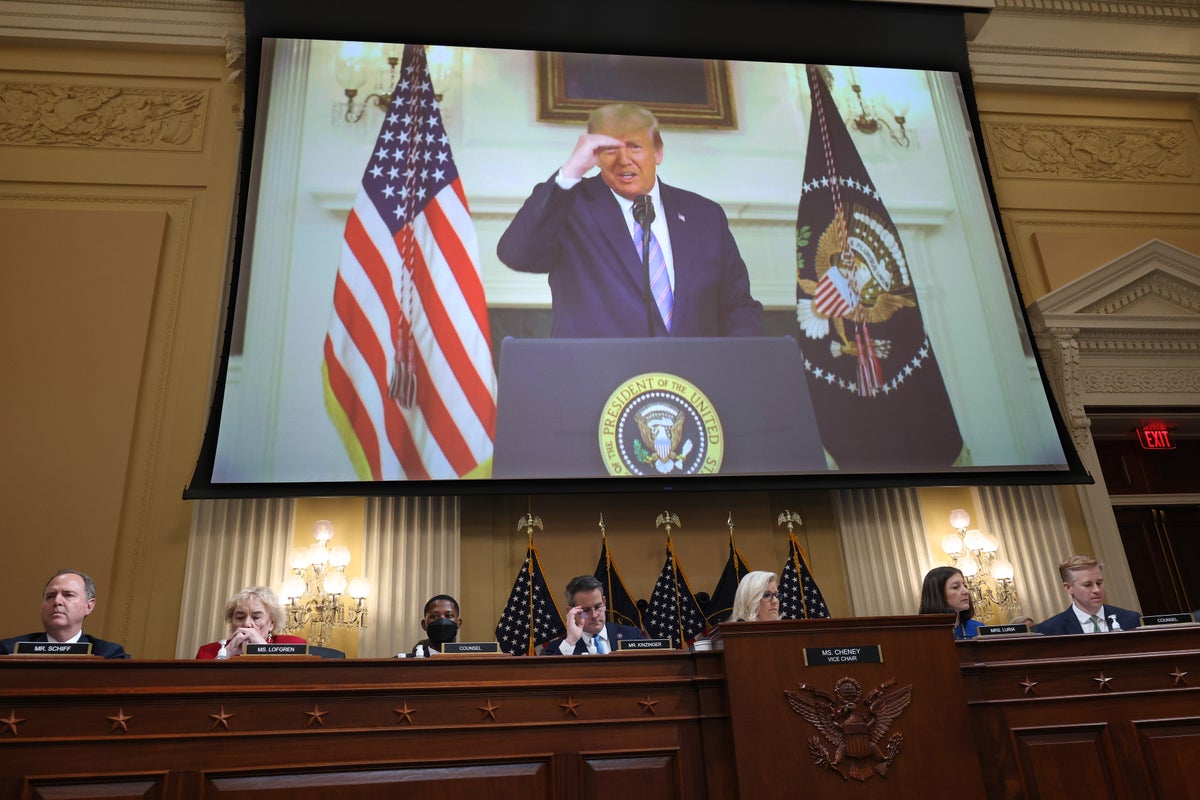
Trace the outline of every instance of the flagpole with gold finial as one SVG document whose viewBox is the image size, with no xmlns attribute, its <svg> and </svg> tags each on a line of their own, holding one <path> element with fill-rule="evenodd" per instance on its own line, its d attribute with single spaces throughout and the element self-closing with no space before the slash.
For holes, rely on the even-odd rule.
<svg viewBox="0 0 1200 800">
<path fill-rule="evenodd" d="M 534 600 L 534 566 L 532 562 L 533 554 L 533 528 L 543 529 L 542 521 L 529 510 L 518 523 L 518 532 L 524 527 L 527 535 L 527 562 L 529 620 L 528 629 L 527 655 L 534 655 L 536 644 L 535 633 L 535 618 L 536 612 Z"/>
<path fill-rule="evenodd" d="M 606 622 L 615 622 L 614 612 L 612 608 L 612 599 L 606 596 L 611 594 L 612 583 L 611 564 L 611 559 L 609 551 L 607 547 L 606 528 L 602 512 L 599 516 L 599 521 L 598 525 L 600 529 L 602 538 L 602 550 L 604 554 L 605 584 L 604 588 L 608 605 L 606 612 Z"/>
<path fill-rule="evenodd" d="M 670 552 L 675 604 L 676 608 L 676 623 L 680 638 L 680 650 L 685 648 L 685 639 L 682 622 L 682 615 L 678 585 L 678 569 L 673 547 L 671 532 L 672 524 L 677 528 L 682 527 L 678 516 L 668 511 L 664 511 L 656 518 L 656 527 L 665 527 L 667 543 L 667 547 Z"/>
<path fill-rule="evenodd" d="M 786 526 L 788 531 L 789 549 L 789 561 L 792 557 L 793 552 L 798 552 L 798 543 L 795 539 L 794 526 L 803 524 L 802 519 L 798 513 L 786 509 L 778 516 L 777 525 Z M 809 619 L 808 605 L 803 586 L 800 586 L 800 601 L 804 619 Z M 793 568 L 800 574 L 799 565 L 793 563 Z M 796 550 L 791 547 L 793 541 L 796 545 Z"/>
</svg>

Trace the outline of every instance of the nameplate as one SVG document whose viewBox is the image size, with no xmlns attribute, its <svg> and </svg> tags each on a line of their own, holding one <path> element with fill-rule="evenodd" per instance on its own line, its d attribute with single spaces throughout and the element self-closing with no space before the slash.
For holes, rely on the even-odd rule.
<svg viewBox="0 0 1200 800">
<path fill-rule="evenodd" d="M 654 650 L 674 649 L 670 638 L 648 638 L 646 639 L 622 639 L 618 641 L 618 650 L 627 651 Z"/>
<path fill-rule="evenodd" d="M 80 641 L 72 643 L 43 642 L 33 641 L 20 641 L 16 643 L 15 654 L 22 655 L 37 655 L 42 656 L 46 655 L 61 656 L 86 656 L 92 654 L 92 643 L 87 641 Z"/>
<path fill-rule="evenodd" d="M 450 642 L 442 644 L 442 654 L 498 654 L 500 650 L 498 642 L 493 641 L 489 642 Z"/>
<path fill-rule="evenodd" d="M 817 648 L 804 648 L 805 666 L 840 665 L 854 663 L 882 663 L 882 653 L 879 645 Z"/>
<path fill-rule="evenodd" d="M 309 655 L 309 646 L 305 643 L 245 643 L 244 650 L 246 655 L 286 656 Z"/>
<path fill-rule="evenodd" d="M 1154 626 L 1192 623 L 1196 621 L 1191 613 L 1182 612 L 1184 613 L 1145 615 L 1141 615 L 1141 626 Z"/>
<path fill-rule="evenodd" d="M 989 636 L 1013 634 L 1026 634 L 1030 633 L 1028 624 L 1016 624 L 992 625 L 981 626 L 978 630 L 978 636 Z"/>
</svg>

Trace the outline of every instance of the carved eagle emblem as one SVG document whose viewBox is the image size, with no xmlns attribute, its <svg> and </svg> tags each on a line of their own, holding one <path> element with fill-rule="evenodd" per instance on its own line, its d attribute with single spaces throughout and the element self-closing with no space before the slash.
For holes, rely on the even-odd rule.
<svg viewBox="0 0 1200 800">
<path fill-rule="evenodd" d="M 845 780 L 866 781 L 875 774 L 886 777 L 888 769 L 898 754 L 904 737 L 898 732 L 886 739 L 892 724 L 909 705 L 912 695 L 912 685 L 894 689 L 895 679 L 891 679 L 864 695 L 861 685 L 853 678 L 843 677 L 837 681 L 832 694 L 803 683 L 798 684 L 798 690 L 785 690 L 787 701 L 792 709 L 820 733 L 809 738 L 809 751 L 818 767 L 826 767 L 838 773 Z"/>
</svg>

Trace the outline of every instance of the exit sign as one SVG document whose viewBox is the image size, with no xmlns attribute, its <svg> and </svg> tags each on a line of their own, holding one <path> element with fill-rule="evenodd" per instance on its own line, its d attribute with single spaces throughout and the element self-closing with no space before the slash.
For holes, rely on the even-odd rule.
<svg viewBox="0 0 1200 800">
<path fill-rule="evenodd" d="M 1138 439 L 1143 449 L 1154 450 L 1166 450 L 1175 448 L 1175 443 L 1171 440 L 1169 431 L 1165 425 L 1151 425 L 1136 428 Z"/>
</svg>

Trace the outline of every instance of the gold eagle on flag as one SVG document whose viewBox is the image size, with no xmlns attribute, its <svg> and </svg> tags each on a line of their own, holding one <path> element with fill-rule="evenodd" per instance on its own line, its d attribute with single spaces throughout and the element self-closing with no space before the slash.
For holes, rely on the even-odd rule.
<svg viewBox="0 0 1200 800">
<path fill-rule="evenodd" d="M 840 340 L 831 343 L 832 355 L 859 356 L 858 346 L 847 334 L 845 324 L 847 318 L 856 323 L 881 323 L 888 320 L 902 308 L 913 308 L 917 305 L 906 260 L 899 240 L 889 225 L 861 205 L 853 205 L 849 227 L 840 209 L 819 239 L 814 266 L 818 280 L 798 278 L 798 288 L 809 297 L 798 302 L 798 320 L 807 337 L 816 340 L 830 335 L 830 321 Z M 886 357 L 888 342 L 876 341 L 874 345 L 878 357 Z"/>
</svg>

